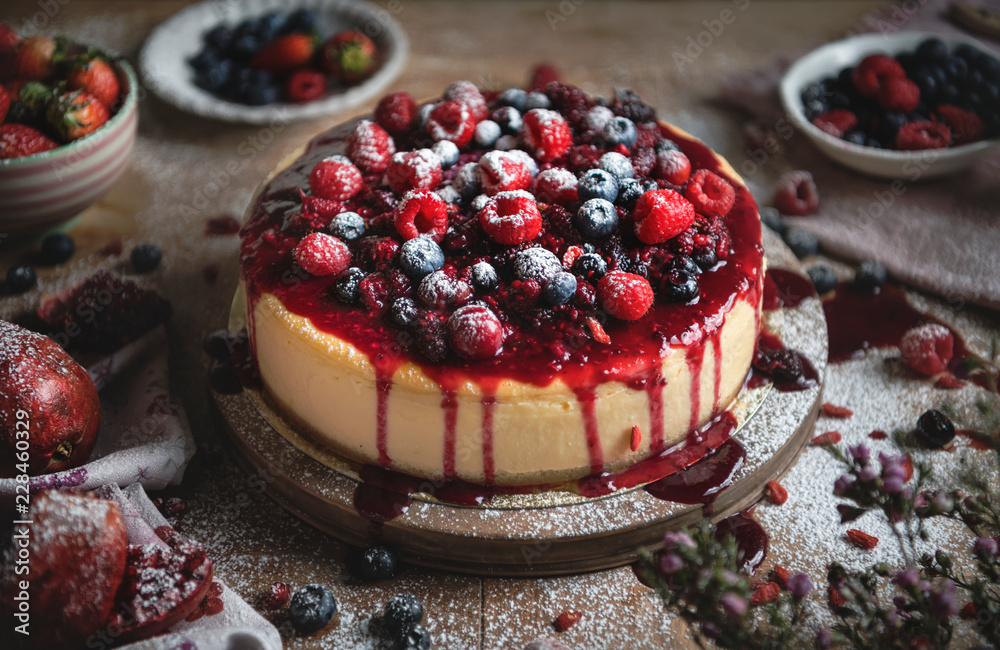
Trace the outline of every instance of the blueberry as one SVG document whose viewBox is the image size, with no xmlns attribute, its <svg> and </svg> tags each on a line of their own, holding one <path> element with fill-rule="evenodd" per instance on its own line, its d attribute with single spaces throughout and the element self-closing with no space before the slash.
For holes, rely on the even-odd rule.
<svg viewBox="0 0 1000 650">
<path fill-rule="evenodd" d="M 499 279 L 495 268 L 488 262 L 482 261 L 473 265 L 471 269 L 471 280 L 474 288 L 478 291 L 485 293 L 495 290 L 499 285 Z"/>
<path fill-rule="evenodd" d="M 331 621 L 337 610 L 337 603 L 332 593 L 325 586 L 315 584 L 305 586 L 294 593 L 290 600 L 288 610 L 290 620 L 297 630 L 303 633 L 310 633 L 320 630 Z"/>
<path fill-rule="evenodd" d="M 440 198 L 448 204 L 455 205 L 461 203 L 462 198 L 459 192 L 451 185 L 444 185 L 435 190 L 435 191 Z"/>
<path fill-rule="evenodd" d="M 442 140 L 435 143 L 432 149 L 441 159 L 442 163 L 442 169 L 449 169 L 457 163 L 459 158 L 459 150 L 456 144 L 448 140 Z"/>
<path fill-rule="evenodd" d="M 42 241 L 41 248 L 42 256 L 45 262 L 49 264 L 60 264 L 70 259 L 75 254 L 75 244 L 73 239 L 69 236 L 63 233 L 54 233 L 46 236 Z"/>
<path fill-rule="evenodd" d="M 870 148 L 879 149 L 883 149 L 882 143 L 877 139 L 873 137 L 869 137 L 866 141 L 865 146 Z"/>
<path fill-rule="evenodd" d="M 585 201 L 592 199 L 602 199 L 610 203 L 614 202 L 617 198 L 619 186 L 618 181 L 614 175 L 602 169 L 590 169 L 579 178 L 577 189 L 580 200 Z"/>
<path fill-rule="evenodd" d="M 262 44 L 259 38 L 253 33 L 242 33 L 237 32 L 230 46 L 229 52 L 235 57 L 243 59 L 248 59 L 260 49 Z"/>
<path fill-rule="evenodd" d="M 760 209 L 760 218 L 762 223 L 776 233 L 780 235 L 784 230 L 785 227 L 783 218 L 778 210 L 772 207 L 765 207 Z"/>
<path fill-rule="evenodd" d="M 292 12 L 288 17 L 283 27 L 282 31 L 286 33 L 299 32 L 310 32 L 316 30 L 317 24 L 317 15 L 315 10 L 300 8 Z"/>
<path fill-rule="evenodd" d="M 551 306 L 555 306 L 564 304 L 570 300 L 575 293 L 577 288 L 577 281 L 574 274 L 563 271 L 558 273 L 543 286 L 542 293 L 542 298 L 545 303 Z"/>
<path fill-rule="evenodd" d="M 684 256 L 674 256 L 670 262 L 670 268 L 684 271 L 692 275 L 696 276 L 701 274 L 701 269 L 691 258 Z"/>
<path fill-rule="evenodd" d="M 617 115 L 606 123 L 601 132 L 602 137 L 609 147 L 613 147 L 621 143 L 628 148 L 633 147 L 636 143 L 638 135 L 636 127 L 632 120 Z"/>
<path fill-rule="evenodd" d="M 618 195 L 614 201 L 615 205 L 631 210 L 640 196 L 645 192 L 640 182 L 632 178 L 627 178 L 619 181 Z"/>
<path fill-rule="evenodd" d="M 699 291 L 698 280 L 696 276 L 683 270 L 677 269 L 672 269 L 663 274 L 660 284 L 660 293 L 669 300 L 673 302 L 683 303 L 687 303 L 697 297 Z"/>
<path fill-rule="evenodd" d="M 386 627 L 394 636 L 408 629 L 422 620 L 424 612 L 422 604 L 416 596 L 408 593 L 401 593 L 392 597 L 385 606 L 383 616 L 383 621 Z"/>
<path fill-rule="evenodd" d="M 601 156 L 598 164 L 600 169 L 609 173 L 616 178 L 619 182 L 626 179 L 632 179 L 635 173 L 633 166 L 629 158 L 617 152 L 608 152 Z"/>
<path fill-rule="evenodd" d="M 984 53 L 979 58 L 976 64 L 976 69 L 980 71 L 986 80 L 996 82 L 1000 79 L 1000 60 L 993 56 Z"/>
<path fill-rule="evenodd" d="M 935 38 L 931 38 L 925 40 L 918 45 L 915 52 L 916 59 L 926 62 L 943 62 L 948 56 L 948 48 L 941 39 Z"/>
<path fill-rule="evenodd" d="M 607 200 L 599 198 L 595 198 L 585 201 L 575 215 L 574 223 L 585 238 L 592 239 L 597 239 L 605 237 L 613 233 L 618 228 L 618 215 L 617 210 L 613 204 Z"/>
<path fill-rule="evenodd" d="M 474 140 L 476 145 L 483 148 L 488 148 L 492 147 L 501 135 L 501 126 L 492 120 L 483 120 L 476 125 L 474 132 Z"/>
<path fill-rule="evenodd" d="M 584 253 L 573 263 L 573 271 L 588 281 L 595 283 L 607 273 L 607 264 L 601 256 L 595 253 Z"/>
<path fill-rule="evenodd" d="M 532 91 L 527 93 L 525 100 L 525 110 L 540 109 L 547 109 L 551 107 L 551 102 L 547 95 L 540 91 Z"/>
<path fill-rule="evenodd" d="M 495 110 L 491 115 L 491 119 L 499 125 L 503 134 L 517 134 L 523 122 L 522 114 L 515 108 L 511 106 L 504 106 Z"/>
<path fill-rule="evenodd" d="M 813 82 L 805 86 L 800 93 L 800 99 L 804 105 L 814 101 L 818 101 L 822 102 L 825 96 L 825 92 L 819 83 Z"/>
<path fill-rule="evenodd" d="M 231 60 L 226 59 L 217 62 L 211 67 L 198 73 L 195 79 L 196 85 L 212 93 L 219 93 L 224 91 L 231 77 L 234 65 Z"/>
<path fill-rule="evenodd" d="M 367 580 L 372 581 L 387 579 L 393 577 L 398 569 L 398 561 L 394 553 L 385 546 L 373 546 L 364 550 L 360 558 L 358 569 L 361 577 Z"/>
<path fill-rule="evenodd" d="M 361 269 L 357 267 L 351 267 L 337 280 L 333 287 L 333 292 L 340 301 L 348 304 L 357 303 L 360 299 L 360 284 L 367 274 Z"/>
<path fill-rule="evenodd" d="M 976 48 L 968 44 L 962 43 L 955 47 L 953 55 L 958 58 L 963 59 L 971 68 L 981 55 L 981 53 Z"/>
<path fill-rule="evenodd" d="M 481 192 L 480 178 L 477 172 L 478 165 L 475 163 L 468 163 L 459 171 L 453 182 L 453 186 L 459 192 L 463 199 L 467 201 L 471 200 Z"/>
<path fill-rule="evenodd" d="M 852 107 L 851 97 L 846 93 L 839 91 L 833 91 L 829 97 L 829 104 L 831 108 L 840 109 L 848 109 Z"/>
<path fill-rule="evenodd" d="M 277 102 L 279 97 L 279 91 L 277 87 L 270 83 L 254 83 L 243 89 L 242 98 L 246 104 L 253 106 L 261 106 Z"/>
<path fill-rule="evenodd" d="M 519 145 L 518 138 L 514 135 L 502 135 L 497 141 L 494 146 L 495 149 L 502 151 L 509 151 L 517 149 Z"/>
<path fill-rule="evenodd" d="M 474 198 L 471 202 L 470 206 L 475 214 L 479 212 L 492 200 L 489 196 L 484 194 L 480 194 Z"/>
<path fill-rule="evenodd" d="M 285 23 L 285 19 L 283 15 L 274 11 L 266 13 L 259 18 L 259 25 L 257 33 L 263 42 L 267 43 L 274 39 L 282 30 Z"/>
<path fill-rule="evenodd" d="M 876 135 L 879 140 L 886 142 L 894 142 L 897 133 L 900 128 L 907 123 L 908 120 L 904 114 L 899 112 L 888 112 L 879 118 L 876 130 Z"/>
<path fill-rule="evenodd" d="M 500 94 L 497 100 L 498 104 L 502 106 L 509 106 L 514 108 L 520 112 L 524 112 L 526 108 L 527 93 L 523 90 L 519 88 L 508 88 Z"/>
<path fill-rule="evenodd" d="M 395 648 L 398 650 L 429 650 L 431 643 L 431 639 L 430 634 L 420 623 L 416 623 L 403 629 L 396 637 Z"/>
<path fill-rule="evenodd" d="M 707 272 L 718 263 L 718 259 L 716 249 L 714 245 L 706 245 L 697 247 L 692 253 L 691 259 L 699 268 L 703 272 Z"/>
<path fill-rule="evenodd" d="M 866 137 L 865 133 L 859 130 L 855 130 L 844 134 L 843 139 L 847 142 L 860 146 L 864 146 L 866 141 Z"/>
<path fill-rule="evenodd" d="M 205 47 L 198 52 L 195 56 L 189 59 L 189 63 L 194 70 L 198 72 L 203 72 L 207 71 L 217 64 L 221 59 L 219 53 L 216 49 L 209 47 Z"/>
<path fill-rule="evenodd" d="M 830 266 L 819 264 L 808 269 L 807 273 L 818 294 L 822 295 L 832 290 L 836 287 L 838 280 L 836 273 Z"/>
<path fill-rule="evenodd" d="M 230 46 L 233 40 L 234 36 L 233 30 L 228 26 L 224 24 L 220 24 L 205 33 L 203 37 L 203 42 L 207 45 L 221 52 L 227 50 Z"/>
<path fill-rule="evenodd" d="M 944 69 L 949 79 L 956 84 L 964 80 L 968 73 L 969 69 L 968 62 L 964 59 L 954 56 L 950 56 L 944 64 Z"/>
<path fill-rule="evenodd" d="M 553 252 L 541 247 L 534 247 L 525 249 L 517 253 L 513 260 L 513 271 L 516 278 L 522 280 L 534 280 L 542 284 L 546 283 L 562 270 L 561 260 Z"/>
<path fill-rule="evenodd" d="M 402 269 L 411 279 L 419 280 L 442 267 L 445 261 L 444 253 L 438 244 L 428 237 L 418 237 L 404 242 L 400 249 L 399 262 Z"/>
<path fill-rule="evenodd" d="M 26 265 L 17 265 L 9 268 L 6 274 L 6 284 L 10 293 L 16 294 L 23 293 L 34 287 L 37 281 L 37 277 L 33 267 Z"/>
<path fill-rule="evenodd" d="M 815 235 L 797 227 L 788 227 L 784 232 L 783 237 L 786 244 L 798 258 L 802 259 L 814 254 L 818 251 L 818 240 Z"/>
<path fill-rule="evenodd" d="M 140 244 L 133 249 L 130 256 L 130 260 L 133 268 L 136 272 L 141 274 L 150 272 L 157 268 L 160 264 L 162 260 L 162 253 L 157 247 L 151 244 Z"/>
<path fill-rule="evenodd" d="M 347 211 L 334 216 L 329 226 L 329 233 L 345 242 L 355 240 L 365 232 L 366 225 L 364 220 L 357 212 Z"/>
<path fill-rule="evenodd" d="M 879 289 L 887 281 L 887 269 L 880 263 L 873 260 L 869 260 L 862 263 L 856 271 L 852 286 L 860 291 L 869 292 L 873 292 Z"/>
<path fill-rule="evenodd" d="M 419 311 L 415 301 L 410 298 L 405 297 L 401 297 L 392 302 L 389 313 L 389 318 L 392 323 L 404 329 L 408 328 L 416 322 Z"/>
<path fill-rule="evenodd" d="M 954 425 L 946 415 L 937 410 L 932 409 L 923 413 L 918 419 L 916 431 L 919 438 L 928 445 L 935 448 L 943 447 L 952 441 L 956 434 Z"/>
</svg>

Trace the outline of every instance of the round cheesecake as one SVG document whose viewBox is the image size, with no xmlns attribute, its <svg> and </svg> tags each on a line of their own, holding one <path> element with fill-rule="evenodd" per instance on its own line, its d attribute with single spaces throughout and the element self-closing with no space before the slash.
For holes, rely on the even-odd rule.
<svg viewBox="0 0 1000 650">
<path fill-rule="evenodd" d="M 652 110 L 630 93 L 600 102 L 567 85 L 549 84 L 544 99 L 517 91 L 489 95 L 458 81 L 430 108 L 417 111 L 401 93 L 383 100 L 372 121 L 360 119 L 326 131 L 284 161 L 258 191 L 241 234 L 241 283 L 251 345 L 268 400 L 314 439 L 356 461 L 435 480 L 460 480 L 489 485 L 546 484 L 622 469 L 684 441 L 729 406 L 744 385 L 759 332 L 764 261 L 759 216 L 752 197 L 732 168 L 696 139 L 656 119 Z"/>
</svg>

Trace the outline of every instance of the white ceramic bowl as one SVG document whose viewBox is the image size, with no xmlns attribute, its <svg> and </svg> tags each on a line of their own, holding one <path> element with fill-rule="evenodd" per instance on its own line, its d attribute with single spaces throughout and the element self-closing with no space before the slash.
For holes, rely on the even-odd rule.
<svg viewBox="0 0 1000 650">
<path fill-rule="evenodd" d="M 825 45 L 802 57 L 789 68 L 780 83 L 780 95 L 785 110 L 797 127 L 826 155 L 842 165 L 871 176 L 913 181 L 938 177 L 954 173 L 975 163 L 1000 143 L 998 138 L 942 149 L 905 152 L 879 149 L 853 144 L 824 132 L 810 123 L 806 116 L 800 96 L 804 86 L 830 76 L 836 77 L 841 69 L 855 65 L 867 55 L 877 53 L 893 55 L 906 51 L 913 51 L 919 43 L 928 38 L 938 37 L 951 49 L 960 44 L 965 43 L 998 57 L 997 52 L 970 37 L 958 35 L 943 35 L 924 32 L 898 32 L 890 34 L 871 34 L 859 35 Z"/>
<path fill-rule="evenodd" d="M 128 164 L 135 142 L 138 118 L 138 101 L 139 87 L 134 70 L 126 61 L 113 52 L 101 51 L 102 55 L 115 66 L 124 100 L 117 113 L 100 129 L 89 135 L 49 151 L 20 158 L 0 160 L 0 233 L 15 235 L 39 234 L 65 224 L 93 204 L 113 186 Z"/>
<path fill-rule="evenodd" d="M 231 1 L 207 0 L 182 10 L 157 27 L 147 40 L 140 54 L 139 65 L 144 84 L 164 101 L 182 110 L 204 117 L 235 123 L 262 124 L 320 117 L 356 107 L 379 95 L 403 69 L 408 55 L 408 42 L 401 27 L 388 11 L 367 2 L 346 0 L 259 0 Z M 345 29 L 357 28 L 370 36 L 384 57 L 381 67 L 371 77 L 359 84 L 306 104 L 278 103 L 261 106 L 250 106 L 231 102 L 213 95 L 194 83 L 195 74 L 188 62 L 201 48 L 203 34 L 221 22 L 234 26 L 243 19 L 259 17 L 270 11 L 289 13 L 299 8 L 313 8 L 317 13 L 319 32 L 326 36 Z"/>
</svg>

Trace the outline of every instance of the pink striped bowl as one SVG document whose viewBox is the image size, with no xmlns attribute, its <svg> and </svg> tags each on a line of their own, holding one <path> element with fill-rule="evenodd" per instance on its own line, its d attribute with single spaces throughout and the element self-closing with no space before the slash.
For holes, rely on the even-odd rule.
<svg viewBox="0 0 1000 650">
<path fill-rule="evenodd" d="M 0 233 L 11 235 L 25 235 L 50 230 L 74 218 L 94 203 L 109 190 L 127 166 L 134 146 L 137 128 L 139 87 L 134 70 L 125 60 L 109 55 L 117 70 L 125 100 L 115 116 L 99 130 L 90 135 L 50 151 L 21 158 L 0 160 Z"/>
</svg>

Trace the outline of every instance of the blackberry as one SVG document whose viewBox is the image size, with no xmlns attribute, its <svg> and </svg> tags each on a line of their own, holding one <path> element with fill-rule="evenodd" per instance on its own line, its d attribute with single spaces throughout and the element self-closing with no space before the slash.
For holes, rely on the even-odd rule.
<svg viewBox="0 0 1000 650">
<path fill-rule="evenodd" d="M 416 596 L 408 593 L 401 593 L 392 597 L 385 606 L 383 616 L 383 621 L 388 630 L 395 635 L 422 621 L 424 612 L 422 604 Z"/>
<path fill-rule="evenodd" d="M 140 244 L 133 249 L 130 256 L 130 260 L 133 268 L 136 272 L 142 274 L 150 272 L 157 268 L 160 264 L 162 260 L 162 253 L 157 247 L 151 244 Z"/>
<path fill-rule="evenodd" d="M 447 342 L 447 329 L 445 321 L 431 312 L 421 312 L 414 326 L 414 336 L 417 349 L 429 360 L 433 362 L 441 362 L 447 357 L 449 350 Z"/>
<path fill-rule="evenodd" d="M 815 235 L 799 228 L 795 227 L 789 227 L 784 232 L 783 237 L 786 244 L 799 259 L 807 257 L 814 254 L 818 251 L 819 242 Z"/>
<path fill-rule="evenodd" d="M 672 302 L 685 303 L 689 302 L 697 296 L 699 291 L 698 281 L 695 275 L 679 269 L 672 269 L 664 274 L 661 280 L 659 289 L 661 294 Z"/>
<path fill-rule="evenodd" d="M 825 265 L 819 264 L 808 269 L 808 275 L 818 294 L 822 295 L 832 290 L 836 287 L 838 279 L 836 274 L 832 268 Z"/>
<path fill-rule="evenodd" d="M 935 448 L 940 448 L 950 443 L 956 435 L 954 424 L 945 414 L 937 410 L 932 409 L 923 413 L 918 419 L 916 431 L 919 438 L 928 445 Z"/>
<path fill-rule="evenodd" d="M 37 281 L 37 277 L 33 267 L 26 265 L 19 265 L 9 268 L 6 274 L 6 284 L 9 291 L 14 294 L 23 293 L 34 287 Z"/>
<path fill-rule="evenodd" d="M 617 91 L 614 101 L 610 105 L 611 110 L 617 115 L 627 118 L 635 123 L 642 123 L 651 122 L 656 120 L 656 113 L 654 108 L 642 101 L 640 97 L 633 91 L 629 89 L 622 89 Z"/>
<path fill-rule="evenodd" d="M 868 292 L 873 292 L 880 289 L 887 279 L 887 269 L 880 263 L 873 260 L 869 260 L 862 263 L 856 271 L 852 286 L 859 291 Z"/>
<path fill-rule="evenodd" d="M 574 262 L 573 271 L 587 281 L 596 283 L 599 280 L 607 273 L 607 264 L 601 256 L 595 253 L 584 253 Z"/>
<path fill-rule="evenodd" d="M 413 299 L 405 297 L 395 299 L 392 304 L 389 311 L 389 318 L 392 323 L 400 328 L 407 329 L 416 322 L 419 312 L 417 305 Z"/>
<path fill-rule="evenodd" d="M 349 304 L 357 303 L 360 299 L 360 287 L 367 274 L 361 269 L 357 267 L 351 267 L 346 271 L 342 277 L 338 279 L 334 285 L 333 290 L 337 298 L 342 302 Z"/>
<path fill-rule="evenodd" d="M 294 593 L 289 603 L 289 619 L 298 631 L 305 633 L 311 633 L 319 630 L 327 625 L 336 613 L 337 609 L 336 601 L 332 593 L 325 586 L 313 584 L 304 587 Z"/>
</svg>

